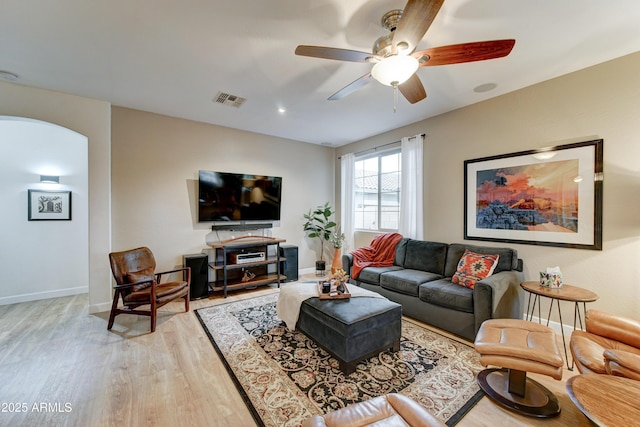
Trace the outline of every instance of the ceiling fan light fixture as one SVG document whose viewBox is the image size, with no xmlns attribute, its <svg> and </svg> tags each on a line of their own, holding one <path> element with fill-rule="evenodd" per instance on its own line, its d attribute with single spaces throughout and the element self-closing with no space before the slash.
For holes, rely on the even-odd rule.
<svg viewBox="0 0 640 427">
<path fill-rule="evenodd" d="M 412 56 L 398 55 L 394 55 L 385 58 L 373 66 L 371 73 L 374 78 L 381 83 L 388 86 L 393 86 L 400 85 L 412 76 L 417 70 L 419 66 L 418 60 Z"/>
</svg>

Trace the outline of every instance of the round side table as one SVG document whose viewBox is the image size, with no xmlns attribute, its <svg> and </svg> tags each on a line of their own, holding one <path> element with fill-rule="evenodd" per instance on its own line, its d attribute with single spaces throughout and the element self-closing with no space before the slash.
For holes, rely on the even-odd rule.
<svg viewBox="0 0 640 427">
<path fill-rule="evenodd" d="M 637 403 L 640 398 L 640 381 L 608 375 L 591 373 L 572 377 L 567 380 L 566 386 L 569 396 L 575 405 L 594 423 L 599 426 L 609 426 L 613 427 L 637 425 L 640 413 Z"/>
<path fill-rule="evenodd" d="M 552 288 L 541 286 L 539 282 L 535 281 L 527 281 L 520 284 L 523 289 L 529 293 L 527 308 L 527 320 L 532 320 L 536 305 L 538 306 L 538 318 L 541 324 L 542 318 L 540 312 L 540 297 L 546 297 L 551 299 L 546 325 L 548 326 L 554 301 L 556 301 L 560 323 L 566 363 L 569 370 L 573 371 L 574 361 L 569 367 L 569 361 L 560 305 L 560 301 L 568 301 L 574 303 L 574 317 L 573 328 L 576 329 L 577 322 L 579 321 L 580 329 L 584 329 L 583 318 L 586 314 L 586 303 L 598 300 L 598 295 L 591 291 L 577 286 L 568 285 L 564 285 L 560 288 Z M 582 302 L 582 315 L 580 312 L 580 306 Z"/>
</svg>

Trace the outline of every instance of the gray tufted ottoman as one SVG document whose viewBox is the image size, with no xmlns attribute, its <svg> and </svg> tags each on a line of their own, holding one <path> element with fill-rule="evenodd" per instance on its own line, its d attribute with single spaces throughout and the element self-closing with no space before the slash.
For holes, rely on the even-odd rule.
<svg viewBox="0 0 640 427">
<path fill-rule="evenodd" d="M 400 346 L 402 306 L 386 299 L 367 297 L 353 297 L 349 299 L 323 300 L 316 298 L 309 298 L 302 303 L 298 320 L 296 327 L 334 356 L 339 362 L 340 368 L 344 373 L 349 374 L 355 371 L 357 363 L 365 359 L 376 355 L 389 348 L 398 351 Z"/>
</svg>

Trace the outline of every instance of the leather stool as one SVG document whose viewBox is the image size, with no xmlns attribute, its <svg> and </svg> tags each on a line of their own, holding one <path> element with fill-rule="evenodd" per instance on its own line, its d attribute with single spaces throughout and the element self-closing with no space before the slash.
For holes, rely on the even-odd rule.
<svg viewBox="0 0 640 427">
<path fill-rule="evenodd" d="M 557 416 L 562 408 L 554 394 L 541 384 L 526 377 L 528 371 L 550 376 L 559 381 L 562 377 L 564 362 L 558 348 L 553 330 L 547 326 L 519 319 L 489 319 L 481 325 L 475 340 L 475 348 L 480 354 L 480 361 L 483 366 L 497 366 L 503 368 L 485 369 L 478 374 L 478 382 L 481 389 L 493 400 L 505 407 L 525 415 L 543 418 Z"/>
<path fill-rule="evenodd" d="M 408 426 L 415 427 L 447 427 L 443 423 L 415 401 L 401 394 L 393 393 L 377 397 L 345 407 L 321 416 L 315 416 L 304 421 L 301 427 L 361 427 L 371 425 L 390 427 L 404 427 Z"/>
</svg>

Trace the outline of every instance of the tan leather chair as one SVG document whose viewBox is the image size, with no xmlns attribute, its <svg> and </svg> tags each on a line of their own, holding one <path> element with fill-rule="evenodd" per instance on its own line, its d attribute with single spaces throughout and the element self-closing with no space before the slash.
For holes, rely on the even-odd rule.
<svg viewBox="0 0 640 427">
<path fill-rule="evenodd" d="M 591 309 L 586 313 L 586 331 L 577 330 L 573 332 L 570 341 L 570 349 L 576 366 L 581 373 L 589 373 L 608 374 L 640 380 L 640 322 L 602 311 Z"/>
<path fill-rule="evenodd" d="M 108 325 L 108 330 L 112 328 L 116 315 L 124 313 L 151 316 L 151 332 L 155 331 L 156 325 L 157 309 L 177 298 L 184 298 L 185 304 L 185 311 L 189 312 L 189 301 L 191 272 L 189 267 L 155 273 L 156 263 L 152 251 L 146 247 L 142 247 L 134 249 L 109 254 L 111 269 L 116 282 L 114 297 Z M 183 271 L 183 280 L 171 281 L 161 283 L 162 276 Z M 118 302 L 121 297 L 124 307 L 118 309 Z M 137 308 L 149 304 L 149 309 L 145 310 Z"/>
<path fill-rule="evenodd" d="M 445 427 L 446 425 L 413 400 L 401 394 L 392 393 L 383 396 L 379 396 L 366 401 L 360 402 L 321 416 L 315 416 L 303 422 L 302 427 L 361 427 L 372 425 L 390 427 L 400 426 L 404 427 L 408 425 L 412 427 Z"/>
</svg>

